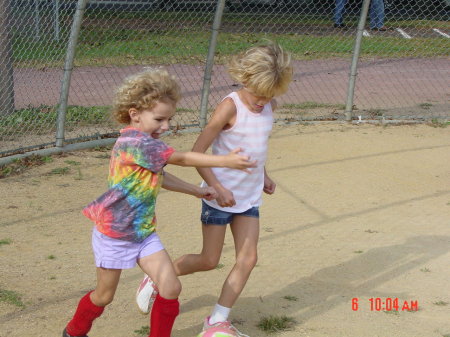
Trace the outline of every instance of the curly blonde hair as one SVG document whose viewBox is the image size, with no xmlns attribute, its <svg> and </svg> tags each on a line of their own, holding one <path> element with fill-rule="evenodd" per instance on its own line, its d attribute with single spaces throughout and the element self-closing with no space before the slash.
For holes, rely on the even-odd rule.
<svg viewBox="0 0 450 337">
<path fill-rule="evenodd" d="M 277 43 L 269 41 L 267 44 L 259 46 L 253 47 L 239 54 L 232 57 L 228 65 L 228 71 L 231 77 L 245 87 L 251 90 L 255 94 L 260 96 L 271 97 L 277 96 L 283 94 L 288 90 L 288 86 L 292 79 L 293 69 L 291 62 L 291 58 L 290 54 L 282 49 Z"/>
<path fill-rule="evenodd" d="M 152 108 L 156 105 L 157 101 L 169 101 L 175 104 L 181 99 L 180 88 L 175 77 L 169 74 L 166 70 L 160 69 L 152 69 L 136 74 L 125 79 L 122 85 L 117 89 L 112 110 L 112 115 L 119 123 L 126 124 L 130 123 L 129 109 L 134 108 L 139 111 Z"/>
</svg>

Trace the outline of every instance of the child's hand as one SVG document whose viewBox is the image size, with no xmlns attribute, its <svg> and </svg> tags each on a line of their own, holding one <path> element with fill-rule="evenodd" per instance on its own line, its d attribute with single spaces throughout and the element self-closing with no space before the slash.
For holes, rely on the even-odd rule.
<svg viewBox="0 0 450 337">
<path fill-rule="evenodd" d="M 274 193 L 275 192 L 276 184 L 270 177 L 265 174 L 264 177 L 264 183 L 263 192 L 264 192 L 269 195 Z"/>
<path fill-rule="evenodd" d="M 216 200 L 220 207 L 231 207 L 236 205 L 236 201 L 235 201 L 233 193 L 229 190 L 225 188 L 221 186 L 217 188 L 218 196 Z"/>
<path fill-rule="evenodd" d="M 238 153 L 242 151 L 241 147 L 236 149 L 232 150 L 229 154 L 225 156 L 226 160 L 226 167 L 243 170 L 245 172 L 250 173 L 250 171 L 246 169 L 256 167 L 256 161 L 250 161 L 250 157 L 245 155 L 239 155 Z"/>
<path fill-rule="evenodd" d="M 214 188 L 215 187 L 206 186 L 208 187 L 200 187 L 199 190 L 198 194 L 196 195 L 198 198 L 202 198 L 208 200 L 213 200 L 217 198 L 219 194 L 217 192 Z"/>
</svg>

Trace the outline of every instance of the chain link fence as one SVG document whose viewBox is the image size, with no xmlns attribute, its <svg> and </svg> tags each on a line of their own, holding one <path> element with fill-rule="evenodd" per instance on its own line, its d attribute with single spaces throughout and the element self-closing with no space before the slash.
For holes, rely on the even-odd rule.
<svg viewBox="0 0 450 337">
<path fill-rule="evenodd" d="M 227 76 L 225 65 L 229 56 L 268 39 L 277 41 L 294 55 L 294 80 L 287 94 L 279 98 L 279 109 L 275 118 L 285 121 L 344 120 L 346 110 L 350 109 L 354 119 L 388 120 L 393 119 L 448 121 L 450 114 L 449 102 L 450 72 L 449 52 L 450 48 L 449 0 L 371 0 L 366 25 L 358 30 L 363 0 L 228 0 L 224 1 L 92 0 L 81 9 L 74 0 L 0 0 L 0 157 L 11 157 L 16 154 L 55 146 L 55 134 L 60 134 L 65 144 L 78 144 L 95 139 L 108 139 L 117 135 L 118 126 L 108 117 L 115 87 L 127 76 L 149 67 L 164 67 L 179 78 L 183 94 L 174 125 L 176 129 L 197 127 L 202 124 L 201 109 L 205 120 L 223 96 L 239 87 Z M 76 13 L 83 14 L 72 67 L 67 61 L 67 52 Z M 358 32 L 362 33 L 354 95 L 349 84 L 355 40 Z M 58 119 L 58 110 L 65 110 L 62 81 L 69 79 L 67 113 Z M 216 45 L 210 43 L 217 37 Z"/>
</svg>

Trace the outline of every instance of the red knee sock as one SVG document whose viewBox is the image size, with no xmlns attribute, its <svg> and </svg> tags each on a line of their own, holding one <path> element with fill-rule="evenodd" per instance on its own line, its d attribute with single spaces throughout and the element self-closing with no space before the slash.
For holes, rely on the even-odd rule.
<svg viewBox="0 0 450 337">
<path fill-rule="evenodd" d="M 83 336 L 87 334 L 91 328 L 93 321 L 103 313 L 104 308 L 96 305 L 91 301 L 90 296 L 91 291 L 83 297 L 80 300 L 76 311 L 72 319 L 68 324 L 66 328 L 67 333 L 72 336 Z"/>
<path fill-rule="evenodd" d="M 178 299 L 166 299 L 162 297 L 158 294 L 153 305 L 151 314 L 150 325 L 150 333 L 149 337 L 170 337 L 173 325 L 176 317 L 179 313 L 179 303 Z"/>
</svg>

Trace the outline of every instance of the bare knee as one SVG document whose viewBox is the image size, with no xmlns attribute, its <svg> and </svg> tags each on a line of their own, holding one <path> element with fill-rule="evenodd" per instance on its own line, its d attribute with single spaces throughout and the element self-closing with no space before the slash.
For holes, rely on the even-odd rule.
<svg viewBox="0 0 450 337">
<path fill-rule="evenodd" d="M 201 255 L 201 263 L 200 265 L 201 271 L 208 271 L 216 268 L 219 262 L 220 258 L 221 257 L 217 258 L 209 256 Z"/>
<path fill-rule="evenodd" d="M 165 283 L 160 286 L 158 286 L 158 289 L 160 296 L 166 299 L 174 299 L 178 298 L 182 290 L 182 286 L 181 283 L 178 278 L 174 280 L 175 281 Z"/>
<path fill-rule="evenodd" d="M 108 305 L 113 301 L 114 297 L 114 292 L 112 291 L 107 291 L 101 292 L 97 290 L 94 290 L 91 294 L 91 300 L 95 305 L 99 306 L 103 306 L 103 307 Z"/>
<path fill-rule="evenodd" d="M 251 271 L 256 265 L 258 260 L 258 257 L 256 252 L 254 252 L 250 254 L 243 254 L 237 258 L 236 263 L 236 265 L 243 269 Z"/>
</svg>

